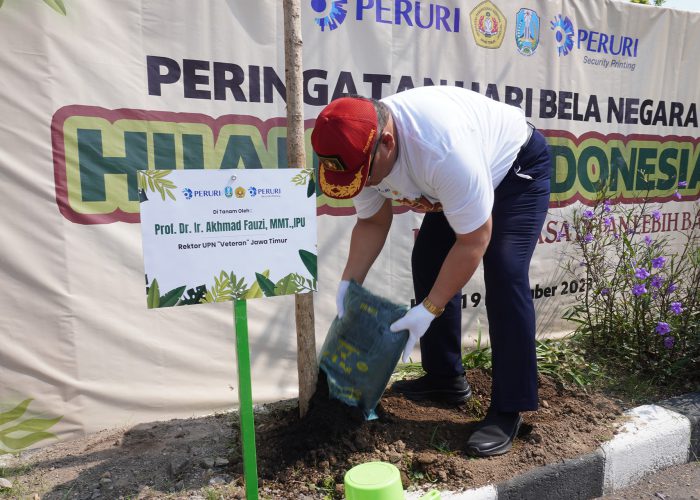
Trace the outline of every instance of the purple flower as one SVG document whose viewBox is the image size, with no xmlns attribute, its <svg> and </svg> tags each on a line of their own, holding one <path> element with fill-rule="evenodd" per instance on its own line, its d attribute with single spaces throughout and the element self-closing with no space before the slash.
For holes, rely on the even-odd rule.
<svg viewBox="0 0 700 500">
<path fill-rule="evenodd" d="M 676 190 L 673 196 L 677 199 L 680 200 L 682 197 L 682 195 L 677 191 Z"/>
<path fill-rule="evenodd" d="M 644 280 L 648 278 L 650 274 L 646 269 L 642 268 L 637 268 L 634 276 L 641 280 Z"/>
<path fill-rule="evenodd" d="M 660 335 L 665 335 L 669 333 L 671 329 L 668 323 L 659 321 L 657 324 L 656 329 L 656 333 Z"/>
<path fill-rule="evenodd" d="M 584 238 L 584 242 L 587 243 L 589 243 L 593 241 L 594 239 L 593 235 L 591 233 L 587 233 Z"/>
<path fill-rule="evenodd" d="M 630 235 L 634 235 L 636 231 L 634 230 L 636 229 L 631 228 L 627 230 L 627 234 Z"/>
<path fill-rule="evenodd" d="M 611 226 L 613 221 L 613 217 L 612 216 L 608 216 L 603 219 L 603 222 L 606 227 L 610 227 Z"/>
<path fill-rule="evenodd" d="M 604 288 L 600 291 L 600 295 L 605 296 L 609 295 L 609 290 L 608 288 Z"/>
<path fill-rule="evenodd" d="M 611 201 L 608 199 L 607 198 L 604 202 L 604 211 L 606 212 L 610 212 L 611 210 Z"/>
<path fill-rule="evenodd" d="M 637 284 L 639 285 L 635 285 L 632 289 L 632 293 L 636 296 L 644 295 L 647 291 L 645 285 L 646 284 Z"/>
<path fill-rule="evenodd" d="M 656 269 L 660 269 L 665 265 L 666 259 L 662 256 L 652 259 L 652 267 Z"/>
<path fill-rule="evenodd" d="M 688 184 L 686 181 L 681 181 L 678 183 L 678 187 L 681 188 L 686 188 Z"/>
<path fill-rule="evenodd" d="M 655 288 L 660 288 L 664 281 L 664 278 L 658 275 L 655 275 L 651 278 L 650 285 Z"/>
<path fill-rule="evenodd" d="M 664 337 L 663 344 L 664 342 L 664 346 L 667 350 L 673 348 L 675 341 L 674 337 L 669 335 L 669 336 Z"/>
<path fill-rule="evenodd" d="M 613 235 L 614 239 L 618 240 L 620 237 L 621 236 L 617 233 L 614 233 Z"/>
<path fill-rule="evenodd" d="M 583 217 L 587 219 L 592 219 L 594 216 L 594 211 L 590 209 L 588 209 L 583 212 Z"/>
<path fill-rule="evenodd" d="M 647 246 L 651 245 L 652 241 L 653 241 L 651 237 L 647 235 L 644 237 L 644 241 Z"/>
<path fill-rule="evenodd" d="M 655 219 L 653 220 L 659 221 L 661 217 L 661 214 L 659 210 L 655 210 L 653 211 L 652 212 L 652 217 Z"/>
<path fill-rule="evenodd" d="M 672 284 L 669 284 L 667 291 L 669 294 L 673 292 L 678 288 L 676 284 L 674 283 L 670 283 Z"/>
<path fill-rule="evenodd" d="M 675 315 L 679 315 L 683 312 L 682 303 L 680 302 L 672 302 L 670 305 L 670 309 Z"/>
</svg>

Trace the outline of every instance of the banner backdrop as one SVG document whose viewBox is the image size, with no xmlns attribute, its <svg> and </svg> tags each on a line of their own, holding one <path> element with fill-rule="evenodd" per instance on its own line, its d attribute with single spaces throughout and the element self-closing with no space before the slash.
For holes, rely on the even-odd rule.
<svg viewBox="0 0 700 500">
<path fill-rule="evenodd" d="M 236 406 L 234 336 L 231 303 L 147 310 L 139 221 L 138 170 L 287 168 L 282 6 L 278 1 L 65 0 L 65 13 L 37 0 L 6 0 L 0 9 L 0 65 L 4 92 L 0 100 L 0 172 L 3 189 L 0 330 L 0 412 L 17 409 L 3 426 L 18 426 L 0 449 L 19 449 L 116 425 L 209 413 Z M 530 273 L 540 335 L 562 335 L 573 327 L 559 319 L 584 285 L 561 271 L 571 236 L 563 223 L 573 210 L 594 199 L 596 181 L 609 181 L 624 202 L 636 203 L 645 192 L 661 207 L 661 220 L 648 220 L 643 232 L 669 234 L 700 225 L 693 210 L 700 191 L 700 141 L 698 134 L 700 15 L 621 2 L 438 0 L 301 0 L 304 48 L 304 89 L 307 159 L 306 172 L 316 167 L 309 140 L 316 115 L 331 99 L 347 92 L 381 97 L 422 85 L 459 85 L 521 108 L 549 140 L 556 165 L 549 212 Z M 249 303 L 254 399 L 262 401 L 295 397 L 297 389 L 293 298 L 282 297 Z M 317 347 L 321 345 L 335 312 L 335 290 L 344 265 L 354 214 L 352 204 L 317 196 L 318 292 L 315 296 Z M 398 204 L 388 243 L 365 283 L 369 289 L 402 304 L 411 302 L 410 251 L 422 215 Z M 487 329 L 480 272 L 464 289 L 464 342 Z M 27 418 L 43 418 L 42 431 L 20 424 Z"/>
</svg>

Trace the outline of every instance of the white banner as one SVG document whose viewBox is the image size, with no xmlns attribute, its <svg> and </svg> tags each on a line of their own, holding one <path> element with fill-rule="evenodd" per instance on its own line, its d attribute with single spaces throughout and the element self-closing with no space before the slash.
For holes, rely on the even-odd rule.
<svg viewBox="0 0 700 500">
<path fill-rule="evenodd" d="M 140 236 L 138 171 L 222 170 L 233 173 L 287 168 L 282 6 L 279 1 L 66 0 L 65 16 L 43 2 L 7 1 L 0 8 L 0 30 L 3 95 L 0 99 L 0 169 L 3 185 L 1 281 L 5 292 L 0 307 L 0 412 L 28 402 L 20 419 L 40 415 L 54 422 L 47 431 L 65 437 L 117 425 L 224 410 L 236 405 L 231 303 L 148 311 L 144 307 L 144 273 Z M 700 142 L 698 130 L 700 15 L 622 2 L 436 0 L 430 3 L 407 0 L 302 0 L 305 125 L 308 173 L 317 166 L 309 140 L 315 117 L 331 99 L 347 92 L 380 98 L 419 85 L 459 85 L 521 108 L 549 142 L 555 162 L 550 209 L 530 273 L 540 335 L 562 335 L 574 327 L 560 319 L 582 285 L 562 271 L 571 235 L 563 224 L 575 208 L 593 202 L 599 181 L 612 185 L 620 202 L 636 203 L 646 197 L 660 209 L 661 219 L 646 221 L 645 235 L 670 235 L 700 224 L 692 209 L 700 191 Z M 251 302 L 248 310 L 254 398 L 261 401 L 295 397 L 297 390 L 293 298 L 281 297 Z M 344 264 L 354 217 L 353 204 L 317 196 L 318 253 L 318 291 L 315 295 L 317 347 L 321 345 L 335 312 L 335 292 Z M 413 297 L 410 267 L 412 240 L 423 216 L 397 204 L 389 241 L 365 282 L 372 291 L 408 305 Z M 487 330 L 482 281 L 479 272 L 464 290 L 464 342 Z M 16 444 L 31 446 L 52 442 L 36 435 Z M 160 286 L 162 296 L 185 283 Z M 206 280 L 207 292 L 215 286 L 213 275 Z"/>
</svg>

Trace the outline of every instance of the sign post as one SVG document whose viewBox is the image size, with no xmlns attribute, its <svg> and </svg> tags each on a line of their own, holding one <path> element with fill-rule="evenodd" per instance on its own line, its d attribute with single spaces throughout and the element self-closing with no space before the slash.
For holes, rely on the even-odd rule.
<svg viewBox="0 0 700 500">
<path fill-rule="evenodd" d="M 236 338 L 236 349 L 238 372 L 239 413 L 242 451 L 246 498 L 251 499 L 258 499 L 258 482 L 254 423 L 251 372 L 248 336 L 247 311 L 247 304 L 245 300 L 234 300 L 234 319 Z"/>
<path fill-rule="evenodd" d="M 247 300 L 272 296 L 307 293 L 316 290 L 317 276 L 316 237 L 316 209 L 314 191 L 310 188 L 312 169 L 212 170 L 151 170 L 138 172 L 147 303 L 148 309 L 217 302 L 233 301 L 233 317 L 235 330 L 241 439 L 246 498 L 258 499 L 258 484 L 247 310 Z"/>
</svg>

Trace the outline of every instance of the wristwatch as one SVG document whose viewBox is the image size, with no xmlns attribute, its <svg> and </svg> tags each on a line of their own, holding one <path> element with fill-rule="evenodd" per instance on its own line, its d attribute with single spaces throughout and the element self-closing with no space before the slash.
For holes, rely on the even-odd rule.
<svg viewBox="0 0 700 500">
<path fill-rule="evenodd" d="M 444 312 L 445 308 L 446 307 L 439 307 L 434 304 L 426 297 L 421 304 L 432 314 L 436 316 L 434 317 L 438 317 Z"/>
</svg>

